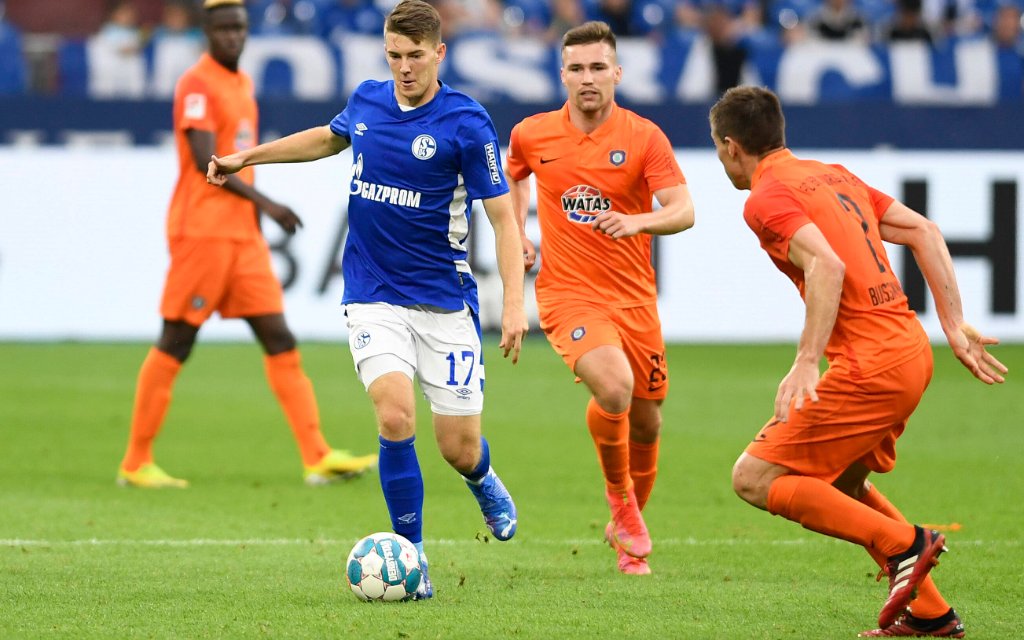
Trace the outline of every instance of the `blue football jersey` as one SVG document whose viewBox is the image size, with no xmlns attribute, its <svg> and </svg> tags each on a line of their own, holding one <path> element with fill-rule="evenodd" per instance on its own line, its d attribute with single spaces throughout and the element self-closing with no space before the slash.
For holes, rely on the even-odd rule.
<svg viewBox="0 0 1024 640">
<path fill-rule="evenodd" d="M 472 202 L 501 195 L 509 191 L 503 172 L 496 132 L 488 113 L 475 100 L 442 84 L 432 101 L 411 111 L 402 111 L 396 101 L 393 81 L 365 81 L 353 92 L 345 109 L 330 122 L 331 132 L 350 140 L 353 156 L 352 178 L 349 187 L 349 232 L 343 253 L 344 303 L 386 302 L 405 306 L 424 304 L 458 311 L 466 304 L 478 314 L 477 286 L 466 257 Z"/>
</svg>

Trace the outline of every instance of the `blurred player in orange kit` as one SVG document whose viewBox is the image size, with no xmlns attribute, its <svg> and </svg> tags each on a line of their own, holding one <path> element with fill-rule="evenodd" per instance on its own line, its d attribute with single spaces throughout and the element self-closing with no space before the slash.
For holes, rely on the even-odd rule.
<svg viewBox="0 0 1024 640">
<path fill-rule="evenodd" d="M 152 446 L 170 403 L 173 383 L 193 347 L 200 326 L 216 311 L 224 318 L 244 318 L 265 351 L 264 363 L 267 378 L 289 422 L 300 451 L 306 484 L 321 484 L 365 471 L 376 463 L 376 455 L 354 456 L 345 451 L 331 449 L 321 434 L 318 407 L 311 383 L 302 368 L 295 338 L 284 321 L 282 288 L 272 271 L 268 245 L 261 233 L 259 215 L 263 211 L 288 233 L 293 234 L 302 222 L 291 209 L 272 200 L 253 188 L 254 170 L 250 167 L 229 180 L 224 190 L 207 185 L 206 168 L 212 153 L 225 155 L 257 144 L 257 110 L 251 78 L 237 69 L 249 26 L 243 0 L 206 0 L 204 7 L 204 30 L 210 50 L 179 79 L 174 98 L 174 129 L 180 172 L 169 210 L 166 229 L 171 257 L 161 304 L 163 331 L 144 361 L 138 377 L 129 442 L 117 475 L 118 484 L 148 488 L 187 487 L 187 481 L 170 476 L 153 462 Z"/>
<path fill-rule="evenodd" d="M 652 235 L 669 235 L 691 228 L 694 221 L 693 204 L 670 143 L 658 126 L 615 104 L 615 88 L 622 76 L 616 53 L 616 38 L 606 23 L 594 21 L 569 30 L 563 38 L 561 77 L 569 98 L 561 110 L 535 115 L 522 121 L 512 130 L 507 169 L 517 215 L 523 228 L 526 267 L 531 269 L 537 254 L 525 234 L 525 221 L 530 200 L 529 174 L 535 174 L 543 260 L 535 285 L 541 326 L 555 350 L 593 394 L 585 413 L 606 483 L 606 495 L 612 519 L 605 530 L 606 540 L 617 550 L 619 571 L 628 574 L 648 574 L 652 542 L 641 512 L 653 488 L 656 475 L 662 403 L 668 391 L 668 372 L 657 304 L 656 280 L 652 264 Z M 662 208 L 651 212 L 655 197 Z"/>
<path fill-rule="evenodd" d="M 999 341 L 982 335 L 964 321 L 961 299 L 948 247 L 935 223 L 867 184 L 841 166 L 797 158 L 785 146 L 785 121 L 778 98 L 766 88 L 744 87 L 729 89 L 710 111 L 711 136 L 724 169 L 736 189 L 750 190 L 743 216 L 778 269 L 796 284 L 806 305 L 805 321 L 794 363 L 777 390 L 774 415 L 735 462 L 732 485 L 739 496 L 752 505 L 801 524 L 807 529 L 863 546 L 889 577 L 888 597 L 879 614 L 878 628 L 860 634 L 864 637 L 923 636 L 963 638 L 964 626 L 928 576 L 945 546 L 943 533 L 911 524 L 867 479 L 870 472 L 886 473 L 895 467 L 895 445 L 930 381 L 934 363 L 928 337 L 911 309 L 890 264 L 882 241 L 908 246 L 929 285 L 943 331 L 955 356 L 983 383 L 1003 383 L 1007 368 L 985 349 Z M 818 373 L 822 356 L 829 362 L 825 374 Z"/>
</svg>

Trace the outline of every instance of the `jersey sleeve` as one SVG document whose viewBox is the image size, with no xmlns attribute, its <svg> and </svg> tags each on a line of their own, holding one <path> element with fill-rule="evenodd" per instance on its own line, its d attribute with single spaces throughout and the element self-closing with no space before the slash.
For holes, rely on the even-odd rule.
<svg viewBox="0 0 1024 640">
<path fill-rule="evenodd" d="M 489 117 L 482 110 L 471 113 L 463 119 L 458 130 L 458 137 L 460 168 L 468 196 L 473 199 L 488 199 L 508 192 L 509 188 L 503 173 L 499 146 L 496 131 Z"/>
<path fill-rule="evenodd" d="M 349 127 L 350 118 L 348 112 L 348 106 L 343 111 L 334 117 L 329 124 L 330 129 L 334 134 L 347 140 L 350 140 Z"/>
<path fill-rule="evenodd" d="M 529 166 L 523 147 L 520 133 L 523 123 L 521 122 L 514 126 L 511 133 L 507 156 L 507 161 L 509 173 L 514 180 L 520 181 L 526 179 L 532 172 Z"/>
<path fill-rule="evenodd" d="M 757 236 L 763 249 L 772 257 L 784 262 L 788 261 L 789 241 L 798 229 L 812 222 L 801 206 L 799 202 L 782 184 L 753 194 L 748 198 L 744 210 L 744 219 Z"/>
<path fill-rule="evenodd" d="M 180 102 L 180 110 L 175 111 L 181 115 L 175 126 L 179 130 L 186 130 L 193 129 L 197 130 L 215 132 L 216 128 L 215 106 L 212 101 L 211 94 L 204 82 L 195 75 L 189 74 L 181 78 L 176 91 L 175 100 Z"/>
<path fill-rule="evenodd" d="M 651 192 L 681 184 L 686 184 L 686 179 L 676 160 L 674 151 L 668 139 L 660 129 L 655 127 L 649 140 L 646 148 L 644 160 L 644 177 Z"/>
<path fill-rule="evenodd" d="M 876 189 L 870 186 L 865 184 L 865 187 L 869 195 L 870 199 L 876 218 L 880 221 L 886 212 L 895 200 L 895 198 Z"/>
</svg>

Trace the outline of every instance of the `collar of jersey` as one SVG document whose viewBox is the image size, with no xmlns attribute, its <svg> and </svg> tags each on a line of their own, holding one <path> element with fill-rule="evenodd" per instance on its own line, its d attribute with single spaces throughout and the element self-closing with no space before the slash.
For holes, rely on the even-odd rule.
<svg viewBox="0 0 1024 640">
<path fill-rule="evenodd" d="M 416 118 L 424 114 L 430 113 L 436 109 L 438 104 L 441 102 L 440 98 L 449 91 L 448 87 L 438 79 L 439 87 L 438 91 L 429 102 L 424 105 L 408 111 L 404 111 L 399 107 L 395 93 L 395 87 L 394 80 L 389 81 L 390 95 L 390 100 L 389 104 L 394 114 L 399 118 L 408 119 Z"/>
<path fill-rule="evenodd" d="M 569 114 L 569 106 L 568 101 L 563 105 L 562 112 L 562 120 L 564 128 L 571 140 L 576 144 L 580 144 L 585 140 L 589 139 L 595 142 L 599 142 L 614 133 L 617 127 L 617 122 L 622 115 L 623 111 L 617 103 L 613 101 L 612 106 L 612 112 L 607 120 L 596 129 L 589 134 L 585 133 L 572 124 Z"/>
<path fill-rule="evenodd" d="M 242 77 L 241 71 L 233 72 L 222 65 L 214 59 L 208 52 L 204 52 L 199 60 L 199 64 L 207 68 L 211 72 L 231 81 L 236 82 Z"/>
<path fill-rule="evenodd" d="M 768 155 L 759 162 L 751 178 L 751 187 L 755 186 L 765 172 L 776 165 L 794 158 L 792 152 L 787 148 L 783 148 Z"/>
</svg>

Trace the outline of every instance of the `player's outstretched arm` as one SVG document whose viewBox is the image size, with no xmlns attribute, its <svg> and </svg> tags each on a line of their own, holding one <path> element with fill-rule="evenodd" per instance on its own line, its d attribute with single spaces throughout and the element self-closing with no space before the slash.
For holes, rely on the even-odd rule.
<svg viewBox="0 0 1024 640">
<path fill-rule="evenodd" d="M 288 234 L 294 234 L 298 227 L 302 226 L 301 219 L 288 207 L 274 201 L 259 191 L 252 185 L 234 176 L 225 175 L 223 181 L 220 186 L 237 195 L 254 203 L 259 211 L 265 213 L 270 217 Z M 192 156 L 197 170 L 202 174 L 208 170 L 207 159 L 213 156 L 213 152 L 215 148 L 215 138 L 213 132 L 194 129 L 189 129 L 186 134 Z"/>
<path fill-rule="evenodd" d="M 505 358 L 511 356 L 513 364 L 517 363 L 521 349 L 523 339 L 529 328 L 524 307 L 524 294 L 523 247 L 521 241 L 519 225 L 513 212 L 510 194 L 505 194 L 493 198 L 483 200 L 484 207 L 495 233 L 496 251 L 499 273 L 503 286 L 502 336 L 499 345 Z"/>
<path fill-rule="evenodd" d="M 304 162 L 316 160 L 339 153 L 351 145 L 346 138 L 334 134 L 328 124 L 292 134 L 288 136 L 222 157 L 211 154 L 207 170 L 207 182 L 221 187 L 225 183 L 227 176 L 238 171 L 247 166 L 262 164 Z"/>
<path fill-rule="evenodd" d="M 944 238 L 936 224 L 898 201 L 893 201 L 880 220 L 880 232 L 883 240 L 909 247 L 932 293 L 941 325 L 954 354 L 975 377 L 987 384 L 1002 383 L 1008 368 L 986 350 L 986 346 L 998 344 L 997 338 L 984 336 L 973 327 L 964 321 L 961 297 L 951 256 Z"/>
</svg>

